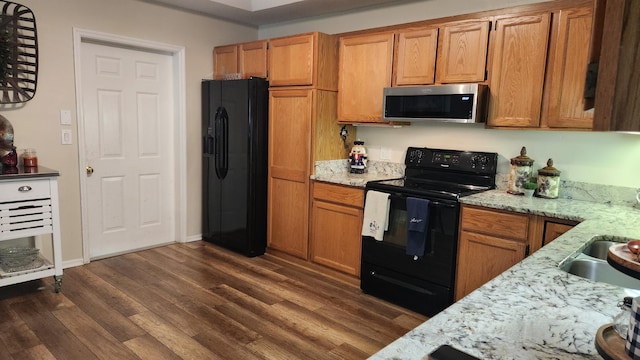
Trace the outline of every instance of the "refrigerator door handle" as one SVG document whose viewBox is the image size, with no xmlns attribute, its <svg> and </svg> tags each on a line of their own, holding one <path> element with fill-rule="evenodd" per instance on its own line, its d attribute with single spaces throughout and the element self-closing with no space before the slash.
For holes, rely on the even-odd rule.
<svg viewBox="0 0 640 360">
<path fill-rule="evenodd" d="M 221 149 L 222 143 L 221 138 L 222 130 L 221 117 L 222 107 L 218 107 L 214 119 L 214 166 L 217 179 L 222 179 L 223 177 L 221 174 L 220 167 L 221 157 L 222 147 Z"/>
<path fill-rule="evenodd" d="M 229 117 L 226 109 L 222 106 L 221 117 L 220 115 L 222 126 L 222 141 L 223 143 L 221 147 L 223 152 L 221 159 L 221 168 L 220 170 L 221 174 L 221 178 L 224 179 L 228 173 L 229 165 Z"/>
</svg>

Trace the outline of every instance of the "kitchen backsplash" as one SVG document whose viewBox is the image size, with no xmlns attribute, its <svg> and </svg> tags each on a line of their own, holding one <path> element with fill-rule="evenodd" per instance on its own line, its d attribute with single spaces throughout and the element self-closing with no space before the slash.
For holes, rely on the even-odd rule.
<svg viewBox="0 0 640 360">
<path fill-rule="evenodd" d="M 635 188 L 579 182 L 563 179 L 561 179 L 559 197 L 563 198 L 616 205 L 638 207 Z M 406 165 L 399 163 L 369 160 L 367 167 L 367 171 L 372 174 L 387 175 L 391 178 L 403 177 Z M 328 161 L 319 161 L 315 163 L 315 174 L 319 175 L 338 174 L 349 173 L 349 160 L 330 160 Z M 506 191 L 509 174 L 499 172 L 496 176 L 496 189 Z"/>
</svg>

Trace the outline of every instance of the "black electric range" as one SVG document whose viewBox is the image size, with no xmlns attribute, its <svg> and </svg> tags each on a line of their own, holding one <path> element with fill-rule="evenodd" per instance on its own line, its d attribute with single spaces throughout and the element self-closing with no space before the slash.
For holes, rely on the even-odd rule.
<svg viewBox="0 0 640 360">
<path fill-rule="evenodd" d="M 406 170 L 404 178 L 369 182 L 364 190 L 389 193 L 388 229 L 384 232 L 381 242 L 369 236 L 362 236 L 361 288 L 364 292 L 387 300 L 415 311 L 431 316 L 453 303 L 458 236 L 459 210 L 459 198 L 494 188 L 498 155 L 494 153 L 410 147 L 407 151 L 405 159 Z M 407 249 L 408 216 L 407 198 L 428 199 L 428 227 L 425 233 L 425 250 L 423 256 L 409 255 Z"/>
</svg>

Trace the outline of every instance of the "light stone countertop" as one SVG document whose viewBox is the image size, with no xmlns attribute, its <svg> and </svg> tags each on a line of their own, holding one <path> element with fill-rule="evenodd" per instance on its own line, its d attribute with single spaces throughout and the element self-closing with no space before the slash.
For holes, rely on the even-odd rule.
<svg viewBox="0 0 640 360">
<path fill-rule="evenodd" d="M 349 172 L 349 160 L 334 160 L 332 161 L 323 161 L 315 163 L 315 175 L 310 176 L 312 180 L 364 188 L 368 181 L 372 181 L 401 178 L 404 176 L 404 164 L 370 161 L 367 168 L 367 172 L 363 174 L 353 174 Z"/>
<path fill-rule="evenodd" d="M 583 221 L 566 233 L 459 301 L 417 327 L 375 354 L 369 359 L 422 359 L 441 344 L 449 344 L 481 359 L 601 359 L 594 346 L 596 332 L 601 325 L 612 322 L 612 318 L 620 311 L 616 305 L 625 296 L 639 296 L 640 292 L 634 292 L 604 283 L 598 283 L 566 273 L 558 268 L 559 264 L 581 252 L 595 236 L 604 236 L 615 241 L 623 241 L 627 238 L 640 238 L 640 210 L 633 207 L 564 199 L 527 198 L 511 195 L 498 189 L 462 198 L 462 203 L 578 221 Z"/>
</svg>

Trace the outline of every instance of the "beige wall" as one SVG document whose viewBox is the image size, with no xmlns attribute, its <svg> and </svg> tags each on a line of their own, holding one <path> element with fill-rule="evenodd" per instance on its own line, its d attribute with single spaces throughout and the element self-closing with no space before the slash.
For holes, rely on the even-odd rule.
<svg viewBox="0 0 640 360">
<path fill-rule="evenodd" d="M 487 130 L 481 125 L 449 124 L 415 124 L 409 127 L 395 129 L 372 127 L 358 127 L 358 137 L 365 141 L 371 159 L 380 160 L 380 147 L 391 148 L 391 161 L 402 162 L 407 146 L 421 146 L 498 152 L 500 156 L 499 171 L 504 173 L 508 167 L 508 159 L 518 155 L 521 147 L 526 146 L 530 157 L 536 160 L 535 168 L 544 167 L 548 158 L 553 158 L 557 168 L 562 171 L 562 178 L 576 181 L 630 187 L 640 187 L 640 135 L 613 133 L 601 133 L 558 131 Z M 479 11 L 516 6 L 539 1 L 487 0 L 478 1 L 458 0 L 426 0 L 383 9 L 377 9 L 309 20 L 261 27 L 260 38 L 268 38 L 312 31 L 319 31 L 332 34 L 423 20 Z"/>
<path fill-rule="evenodd" d="M 201 235 L 200 207 L 201 148 L 200 133 L 200 80 L 212 74 L 212 48 L 217 45 L 253 40 L 258 37 L 257 29 L 131 0 L 21 0 L 20 3 L 30 8 L 35 14 L 38 32 L 39 54 L 39 77 L 35 98 L 19 107 L 0 105 L 0 111 L 14 126 L 15 144 L 18 149 L 30 147 L 37 149 L 40 165 L 60 170 L 59 182 L 63 259 L 68 263 L 77 263 L 82 257 L 81 222 L 79 169 L 84 166 L 78 163 L 77 133 L 72 32 L 74 27 L 84 29 L 170 44 L 186 47 L 186 95 L 187 159 L 187 235 L 192 237 Z M 73 115 L 73 145 L 61 145 L 59 115 L 61 109 L 71 110 Z"/>
</svg>

